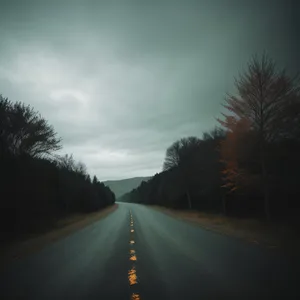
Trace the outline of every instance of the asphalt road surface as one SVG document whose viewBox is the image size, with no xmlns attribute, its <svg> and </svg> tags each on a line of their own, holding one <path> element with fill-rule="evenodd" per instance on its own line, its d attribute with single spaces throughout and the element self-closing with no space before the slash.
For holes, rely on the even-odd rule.
<svg viewBox="0 0 300 300">
<path fill-rule="evenodd" d="M 48 246 L 39 252 L 13 263 L 0 273 L 0 299 L 98 299 L 138 299 L 143 300 L 152 299 L 256 299 L 299 299 L 299 269 L 288 261 L 283 256 L 257 246 L 246 244 L 235 239 L 211 232 L 189 223 L 173 218 L 153 209 L 141 205 L 120 203 L 118 209 L 99 221 L 67 237 Z"/>
</svg>

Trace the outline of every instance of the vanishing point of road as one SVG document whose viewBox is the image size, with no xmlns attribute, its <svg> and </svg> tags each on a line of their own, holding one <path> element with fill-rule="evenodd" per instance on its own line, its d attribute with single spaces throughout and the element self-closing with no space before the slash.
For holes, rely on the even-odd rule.
<svg viewBox="0 0 300 300">
<path fill-rule="evenodd" d="M 167 299 L 281 299 L 300 299 L 299 286 L 300 274 L 296 263 L 289 260 L 281 254 L 255 245 L 247 244 L 236 239 L 208 231 L 194 224 L 177 219 L 143 205 L 119 203 L 117 209 L 102 219 L 46 247 L 39 252 L 13 262 L 0 272 L 0 299 L 37 299 L 41 300 L 80 299 L 117 299 L 122 300 L 138 299 L 142 300 Z"/>
</svg>

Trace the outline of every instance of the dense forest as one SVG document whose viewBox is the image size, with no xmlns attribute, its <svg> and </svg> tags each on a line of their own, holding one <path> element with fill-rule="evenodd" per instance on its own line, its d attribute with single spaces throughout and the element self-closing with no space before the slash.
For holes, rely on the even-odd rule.
<svg viewBox="0 0 300 300">
<path fill-rule="evenodd" d="M 297 206 L 300 196 L 299 184 L 300 180 L 300 96 L 299 76 L 289 76 L 286 70 L 279 70 L 275 62 L 265 54 L 261 56 L 254 55 L 249 63 L 246 71 L 235 79 L 236 94 L 227 94 L 223 106 L 222 118 L 217 119 L 219 125 L 210 131 L 206 132 L 200 137 L 186 137 L 174 142 L 166 151 L 162 172 L 155 174 L 148 182 L 142 182 L 140 186 L 122 197 L 120 201 L 158 205 L 181 209 L 191 209 L 221 213 L 231 216 L 240 217 L 257 217 L 269 220 L 299 222 Z"/>
<path fill-rule="evenodd" d="M 71 155 L 59 156 L 54 153 L 61 148 L 61 141 L 54 129 L 42 116 L 31 107 L 20 102 L 14 103 L 0 95 L 0 219 L 1 225 L 0 242 L 3 243 L 22 235 L 51 228 L 58 220 L 72 214 L 93 212 L 113 204 L 115 200 L 114 193 L 94 176 L 92 180 L 88 174 L 85 165 L 81 162 L 76 162 Z"/>
</svg>

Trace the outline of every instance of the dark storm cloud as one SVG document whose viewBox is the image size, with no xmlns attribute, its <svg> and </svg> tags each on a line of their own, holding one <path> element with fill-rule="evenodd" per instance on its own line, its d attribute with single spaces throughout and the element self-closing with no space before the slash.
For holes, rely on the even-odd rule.
<svg viewBox="0 0 300 300">
<path fill-rule="evenodd" d="M 141 1 L 0 1 L 0 33 L 1 37 L 0 56 L 0 93 L 14 100 L 20 100 L 32 105 L 42 113 L 55 127 L 64 140 L 64 150 L 87 163 L 89 170 L 101 179 L 121 178 L 140 175 L 150 175 L 160 170 L 166 147 L 178 138 L 189 135 L 201 136 L 203 131 L 210 129 L 215 125 L 225 93 L 233 90 L 234 77 L 244 68 L 251 55 L 267 50 L 281 66 L 286 65 L 295 72 L 297 68 L 297 36 L 296 2 L 286 1 Z"/>
</svg>

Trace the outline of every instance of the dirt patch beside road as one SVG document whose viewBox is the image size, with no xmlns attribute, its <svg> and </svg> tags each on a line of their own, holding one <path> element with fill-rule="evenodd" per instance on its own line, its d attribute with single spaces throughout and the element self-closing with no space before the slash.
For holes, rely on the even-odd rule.
<svg viewBox="0 0 300 300">
<path fill-rule="evenodd" d="M 208 230 L 210 230 L 244 240 L 244 241 L 263 246 L 271 249 L 275 249 L 281 251 L 285 251 L 289 254 L 294 255 L 299 255 L 300 247 L 300 237 L 295 228 L 283 224 L 269 223 L 264 221 L 253 219 L 242 219 L 226 217 L 222 215 L 205 213 L 194 211 L 180 210 L 176 210 L 158 206 L 150 206 L 153 208 L 175 217 L 192 222 Z"/>
<path fill-rule="evenodd" d="M 43 234 L 33 235 L 29 238 L 17 241 L 4 247 L 0 251 L 0 267 L 3 267 L 12 261 L 17 259 L 22 258 L 29 254 L 36 252 L 40 250 L 49 244 L 67 236 L 68 235 L 77 231 L 97 221 L 111 213 L 119 206 L 115 204 L 111 206 L 94 213 L 73 215 L 66 218 L 58 221 L 55 228 Z"/>
</svg>

